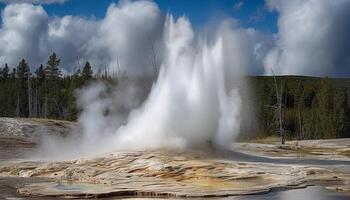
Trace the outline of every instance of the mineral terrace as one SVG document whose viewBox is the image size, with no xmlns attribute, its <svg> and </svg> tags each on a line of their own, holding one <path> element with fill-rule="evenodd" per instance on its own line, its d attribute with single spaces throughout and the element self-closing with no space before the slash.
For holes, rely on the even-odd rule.
<svg viewBox="0 0 350 200">
<path fill-rule="evenodd" d="M 180 197 L 222 197 L 270 192 L 274 190 L 299 188 L 311 185 L 322 185 L 329 189 L 350 194 L 350 172 L 349 165 L 314 165 L 292 164 L 280 164 L 249 161 L 245 162 L 221 157 L 217 153 L 210 151 L 189 150 L 185 152 L 171 152 L 163 150 L 158 151 L 128 152 L 115 152 L 105 155 L 59 162 L 39 161 L 16 159 L 3 159 L 0 165 L 0 176 L 5 177 L 35 177 L 46 178 L 46 182 L 28 184 L 17 189 L 21 195 L 28 196 L 61 197 L 70 198 L 99 198 L 115 196 L 145 196 Z M 255 148 L 264 148 L 264 144 L 255 144 L 250 148 L 249 144 L 239 144 L 242 152 L 252 153 Z M 296 144 L 289 144 L 281 150 L 284 154 L 278 153 L 279 158 L 289 155 L 286 151 L 294 152 L 296 150 L 287 150 Z M 274 157 L 273 153 L 262 152 L 262 156 L 268 154 L 270 159 Z M 273 149 L 281 149 L 278 145 L 268 144 Z M 305 158 L 312 155 L 311 151 L 306 151 Z M 349 148 L 350 143 L 346 142 L 342 148 Z M 305 148 L 306 144 L 298 146 L 299 150 Z M 345 162 L 349 157 L 342 154 L 343 158 Z M 341 140 L 335 140 L 331 143 L 341 142 Z M 24 142 L 26 137 L 21 136 Z M 318 159 L 324 158 L 318 155 Z M 325 158 L 329 158 L 328 153 Z M 335 145 L 336 149 L 340 147 Z"/>
</svg>

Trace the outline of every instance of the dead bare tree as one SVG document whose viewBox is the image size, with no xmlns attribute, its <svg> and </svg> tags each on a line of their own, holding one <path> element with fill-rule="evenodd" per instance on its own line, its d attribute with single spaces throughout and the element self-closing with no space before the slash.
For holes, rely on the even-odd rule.
<svg viewBox="0 0 350 200">
<path fill-rule="evenodd" d="M 38 117 L 38 93 L 36 83 L 35 86 L 35 92 L 33 96 L 33 103 L 34 101 L 33 105 L 33 109 L 34 117 Z"/>
<path fill-rule="evenodd" d="M 75 61 L 74 68 L 74 73 L 77 73 L 79 71 L 80 72 L 82 68 L 81 59 L 77 56 Z"/>
<path fill-rule="evenodd" d="M 298 115 L 299 129 L 298 140 L 303 140 L 304 138 L 304 129 L 303 122 L 304 124 L 303 116 L 301 114 L 301 109 L 303 102 L 302 103 L 302 98 L 301 98 L 303 94 L 302 94 L 303 89 L 300 80 L 299 82 L 299 92 L 300 92 L 297 98 L 298 98 Z"/>
<path fill-rule="evenodd" d="M 264 105 L 266 106 L 275 109 L 275 117 L 277 124 L 276 122 L 278 128 L 277 129 L 278 135 L 279 133 L 280 142 L 283 146 L 285 143 L 285 132 L 283 126 L 283 105 L 282 100 L 283 102 L 283 88 L 282 83 L 280 87 L 278 87 L 276 76 L 273 70 L 271 69 L 273 75 L 274 81 L 275 90 L 276 96 L 276 104 L 274 105 Z"/>
<path fill-rule="evenodd" d="M 302 124 L 301 113 L 300 106 L 298 106 L 298 114 L 299 128 L 299 134 L 298 138 L 299 140 L 303 140 L 304 136 L 304 133 Z"/>
<path fill-rule="evenodd" d="M 16 116 L 17 118 L 20 117 L 20 107 L 19 109 L 20 105 L 19 94 L 17 97 L 16 113 Z"/>
<path fill-rule="evenodd" d="M 29 117 L 32 117 L 32 96 L 31 92 L 30 77 L 30 72 L 27 72 L 27 81 L 28 97 L 28 105 Z"/>
<path fill-rule="evenodd" d="M 47 90 L 45 85 L 45 93 L 44 102 L 43 117 L 46 118 L 48 117 L 47 113 L 48 115 L 48 109 L 47 111 L 48 107 L 47 109 L 48 105 L 48 103 Z"/>
</svg>

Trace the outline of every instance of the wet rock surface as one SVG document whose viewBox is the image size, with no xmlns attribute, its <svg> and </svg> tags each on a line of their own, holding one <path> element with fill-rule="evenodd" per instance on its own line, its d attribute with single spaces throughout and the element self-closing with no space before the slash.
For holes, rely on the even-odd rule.
<svg viewBox="0 0 350 200">
<path fill-rule="evenodd" d="M 0 137 L 9 137 L 24 138 L 34 140 L 34 141 L 39 139 L 45 135 L 57 135 L 64 136 L 68 134 L 70 130 L 77 128 L 77 123 L 65 121 L 57 120 L 41 119 L 29 118 L 0 118 Z"/>
<path fill-rule="evenodd" d="M 273 142 L 261 143 L 257 142 L 251 143 L 237 143 L 233 145 L 233 149 L 248 154 L 257 156 L 261 156 L 271 158 L 287 158 L 300 159 L 304 158 L 309 159 L 332 160 L 339 161 L 350 161 L 350 138 L 344 138 L 340 139 L 318 140 L 287 141 L 285 145 L 281 145 L 277 142 Z"/>
<path fill-rule="evenodd" d="M 17 193 L 17 189 L 30 184 L 47 182 L 48 180 L 43 179 L 27 178 L 14 177 L 10 178 L 6 177 L 0 177 L 0 200 L 49 200 L 53 200 L 58 198 L 42 197 L 38 196 L 24 197 L 24 196 Z"/>
<path fill-rule="evenodd" d="M 31 151 L 33 147 L 39 143 L 43 137 L 52 136 L 56 136 L 63 137 L 69 134 L 71 130 L 78 129 L 77 124 L 71 122 L 56 120 L 33 119 L 15 118 L 0 118 L 0 161 L 5 159 L 22 158 Z"/>
<path fill-rule="evenodd" d="M 235 158 L 234 152 L 226 151 L 224 153 L 233 155 L 223 158 L 216 152 L 211 150 L 203 151 L 190 150 L 185 152 L 153 151 L 125 152 L 116 152 L 104 155 L 67 161 L 44 161 L 19 159 L 38 142 L 43 134 L 55 134 L 64 135 L 77 126 L 73 123 L 48 120 L 29 120 L 0 118 L 0 137 L 4 142 L 0 143 L 1 158 L 0 167 L 0 191 L 14 197 L 21 196 L 25 198 L 40 197 L 44 199 L 61 197 L 68 198 L 95 198 L 124 197 L 169 197 L 186 198 L 193 197 L 206 198 L 253 194 L 263 194 L 271 191 L 301 188 L 311 185 L 321 185 L 330 190 L 350 194 L 350 165 L 319 165 L 285 164 L 262 162 L 255 162 L 253 157 L 247 162 Z M 240 152 L 251 153 L 256 150 L 258 155 L 269 157 L 277 157 L 276 155 L 268 153 L 272 149 L 281 149 L 275 144 L 265 144 L 270 146 L 246 143 L 241 145 Z M 322 144 L 326 148 L 347 149 L 349 144 L 340 139 L 330 141 L 318 141 L 312 145 Z M 284 153 L 277 154 L 279 158 L 294 158 L 288 155 L 288 150 L 292 155 L 294 151 L 283 149 Z M 38 132 L 36 128 L 40 128 L 48 125 L 47 132 Z M 317 159 L 329 158 L 325 153 Z M 315 158 L 310 154 L 305 154 L 305 158 Z M 309 148 L 307 141 L 302 148 Z M 27 123 L 31 128 L 25 128 Z"/>
<path fill-rule="evenodd" d="M 343 173 L 330 169 L 319 167 L 245 163 L 223 160 L 218 160 L 200 152 L 175 153 L 162 151 L 153 151 L 151 152 L 118 152 L 103 157 L 75 160 L 63 162 L 26 162 L 20 161 L 10 162 L 0 166 L 0 175 L 5 176 L 33 177 L 48 178 L 57 182 L 26 185 L 17 191 L 21 194 L 27 196 L 70 197 L 89 198 L 116 196 L 141 196 L 192 197 L 223 197 L 237 195 L 264 193 L 277 189 L 303 187 L 314 182 L 321 182 L 336 183 L 338 189 L 349 191 L 348 182 L 350 178 L 349 174 Z"/>
</svg>

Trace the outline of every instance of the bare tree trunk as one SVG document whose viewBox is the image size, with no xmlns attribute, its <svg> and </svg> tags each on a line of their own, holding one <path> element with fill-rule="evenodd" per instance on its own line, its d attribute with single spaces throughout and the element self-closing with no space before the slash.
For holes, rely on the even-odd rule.
<svg viewBox="0 0 350 200">
<path fill-rule="evenodd" d="M 299 125 L 299 134 L 298 139 L 301 140 L 303 139 L 302 128 L 302 122 L 301 117 L 300 104 L 298 107 L 298 111 Z"/>
<path fill-rule="evenodd" d="M 282 145 L 285 144 L 285 135 L 283 127 L 283 123 L 282 108 L 282 97 L 283 93 L 282 86 L 281 84 L 280 90 L 281 90 L 279 94 L 278 89 L 278 87 L 276 77 L 273 71 L 274 80 L 275 90 L 276 90 L 277 106 L 278 117 L 279 125 L 279 130 L 280 142 Z"/>
<path fill-rule="evenodd" d="M 44 108 L 43 112 L 44 118 L 47 118 L 47 103 L 48 105 L 47 98 L 47 92 L 45 87 L 45 95 L 44 104 Z"/>
<path fill-rule="evenodd" d="M 33 110 L 34 113 L 34 117 L 38 117 L 38 96 L 37 87 L 35 87 L 35 93 L 34 97 L 35 95 L 34 102 L 34 109 L 33 107 L 34 111 Z"/>
<path fill-rule="evenodd" d="M 40 96 L 36 95 L 38 96 L 37 101 L 38 113 L 38 117 L 41 118 L 43 117 L 42 112 L 42 99 L 38 97 Z"/>
<path fill-rule="evenodd" d="M 32 117 L 32 102 L 31 95 L 32 97 L 31 93 L 30 80 L 30 73 L 28 73 L 27 83 L 28 91 L 28 107 L 29 115 L 27 116 Z"/>
<path fill-rule="evenodd" d="M 20 107 L 19 103 L 20 104 L 19 96 L 18 94 L 17 101 L 16 112 L 16 116 L 17 118 L 20 117 L 20 110 L 19 105 Z"/>
</svg>

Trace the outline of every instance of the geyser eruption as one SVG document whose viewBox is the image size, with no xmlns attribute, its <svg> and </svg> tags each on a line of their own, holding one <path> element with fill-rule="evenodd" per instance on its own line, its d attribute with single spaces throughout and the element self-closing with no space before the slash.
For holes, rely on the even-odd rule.
<svg viewBox="0 0 350 200">
<path fill-rule="evenodd" d="M 219 34 L 213 45 L 208 45 L 206 41 L 199 42 L 197 49 L 194 46 L 194 34 L 188 20 L 183 17 L 174 22 L 173 18 L 169 16 L 166 21 L 164 34 L 165 46 L 165 58 L 158 79 L 151 92 L 148 98 L 141 107 L 131 112 L 126 125 L 119 128 L 114 135 L 115 148 L 119 149 L 129 148 L 133 149 L 166 148 L 175 149 L 199 146 L 211 143 L 222 146 L 228 145 L 233 142 L 234 138 L 238 132 L 240 124 L 239 114 L 241 101 L 237 89 L 233 89 L 228 93 L 225 84 L 224 68 L 225 62 L 223 50 L 223 40 Z"/>
<path fill-rule="evenodd" d="M 232 66 L 232 61 L 227 51 L 228 47 L 224 42 L 229 34 L 224 34 L 226 29 L 222 28 L 213 40 L 208 41 L 195 36 L 190 23 L 184 16 L 176 20 L 169 14 L 164 21 L 162 62 L 157 80 L 143 103 L 132 103 L 136 98 L 136 89 L 128 84 L 124 87 L 119 86 L 115 89 L 111 89 L 101 83 L 95 84 L 78 92 L 78 103 L 83 110 L 79 119 L 79 123 L 83 132 L 82 138 L 70 138 L 62 140 L 51 140 L 42 142 L 45 149 L 38 152 L 47 152 L 51 157 L 60 158 L 62 153 L 63 158 L 95 154 L 121 150 L 137 150 L 164 149 L 181 150 L 209 145 L 225 148 L 233 142 L 239 131 L 241 123 L 241 99 L 237 82 L 241 81 L 238 74 L 231 74 L 238 71 Z M 122 104 L 130 113 L 120 112 L 115 108 L 117 104 Z M 230 81 L 225 77 L 230 76 Z"/>
</svg>

